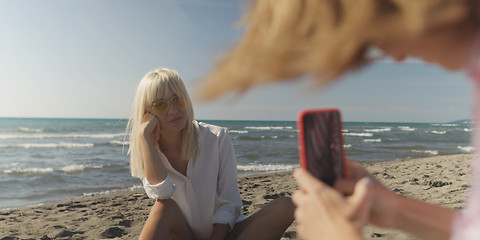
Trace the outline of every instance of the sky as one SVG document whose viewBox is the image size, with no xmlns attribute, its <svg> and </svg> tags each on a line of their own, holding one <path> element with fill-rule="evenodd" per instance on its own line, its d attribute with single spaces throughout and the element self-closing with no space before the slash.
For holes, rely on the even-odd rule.
<svg viewBox="0 0 480 240">
<path fill-rule="evenodd" d="M 280 84 L 268 85 L 253 89 L 241 96 L 229 95 L 210 102 L 195 101 L 195 91 L 204 76 L 215 67 L 215 62 L 242 36 L 242 29 L 236 24 L 247 8 L 249 1 L 199 0 L 25 0 L 0 0 L 0 117 L 83 118 L 129 118 L 136 86 L 145 73 L 159 67 L 166 67 L 177 70 L 192 95 L 196 118 L 206 120 L 295 120 L 300 109 L 331 107 L 339 108 L 345 121 L 404 122 L 447 122 L 470 118 L 473 98 L 472 85 L 463 72 L 452 73 L 444 71 L 440 67 L 423 63 L 415 58 L 399 64 L 387 59 L 345 76 L 336 83 L 325 89 L 311 89 L 311 80 L 305 79 Z"/>
</svg>

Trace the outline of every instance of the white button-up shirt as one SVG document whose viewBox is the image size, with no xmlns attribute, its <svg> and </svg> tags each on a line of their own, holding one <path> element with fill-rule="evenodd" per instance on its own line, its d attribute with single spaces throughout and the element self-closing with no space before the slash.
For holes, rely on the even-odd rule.
<svg viewBox="0 0 480 240">
<path fill-rule="evenodd" d="M 168 176 L 165 181 L 155 185 L 151 185 L 145 178 L 143 179 L 144 187 L 148 196 L 152 198 L 172 198 L 179 205 L 196 237 L 200 239 L 206 239 L 210 236 L 214 223 L 229 224 L 232 230 L 235 223 L 244 220 L 245 216 L 241 212 L 241 207 L 242 203 L 238 187 L 236 160 L 232 143 L 228 133 L 225 128 L 199 122 L 198 129 L 200 151 L 197 157 L 189 160 L 187 168 L 187 175 L 185 176 L 174 169 L 170 164 L 165 156 L 161 153 L 161 158 L 162 162 L 166 167 L 168 172 Z"/>
</svg>

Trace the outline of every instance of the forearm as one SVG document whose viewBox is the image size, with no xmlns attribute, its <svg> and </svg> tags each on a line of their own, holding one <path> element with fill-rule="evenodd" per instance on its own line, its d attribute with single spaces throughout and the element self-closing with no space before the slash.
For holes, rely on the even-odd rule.
<svg viewBox="0 0 480 240">
<path fill-rule="evenodd" d="M 211 236 L 209 240 L 224 240 L 227 235 L 230 229 L 229 225 L 227 224 L 223 224 L 215 223 L 217 224 L 213 224 L 213 228 Z"/>
<path fill-rule="evenodd" d="M 157 184 L 165 180 L 167 175 L 167 171 L 165 167 L 162 163 L 159 155 L 157 151 L 154 146 L 153 142 L 148 138 L 144 138 L 139 141 L 140 145 L 145 173 L 147 179 L 152 185 Z"/>
<path fill-rule="evenodd" d="M 415 200 L 399 196 L 396 205 L 396 212 L 394 222 L 395 228 L 405 231 L 424 239 L 449 239 L 451 234 L 451 227 L 455 212 L 452 210 L 446 208 Z"/>
</svg>

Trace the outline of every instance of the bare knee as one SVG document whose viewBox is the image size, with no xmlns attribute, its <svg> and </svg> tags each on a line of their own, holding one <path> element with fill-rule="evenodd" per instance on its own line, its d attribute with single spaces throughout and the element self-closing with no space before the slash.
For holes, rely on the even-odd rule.
<svg viewBox="0 0 480 240">
<path fill-rule="evenodd" d="M 295 207 L 290 197 L 279 197 L 269 203 L 263 208 L 240 223 L 237 223 L 226 239 L 280 239 L 285 231 L 294 220 L 294 209 Z"/>
<path fill-rule="evenodd" d="M 165 199 L 161 200 L 157 200 L 151 210 L 148 218 L 143 228 L 139 239 L 186 239 L 194 239 L 193 235 L 181 210 L 177 203 L 171 199 Z"/>
<path fill-rule="evenodd" d="M 290 197 L 279 197 L 271 202 L 272 206 L 275 210 L 274 212 L 288 219 L 291 219 L 292 222 L 294 218 L 294 214 L 295 206 L 292 201 Z"/>
<path fill-rule="evenodd" d="M 151 217 L 159 216 L 158 217 L 165 215 L 174 216 L 178 215 L 181 211 L 178 205 L 174 200 L 170 199 L 157 199 L 155 203 L 150 212 Z"/>
<path fill-rule="evenodd" d="M 271 202 L 272 207 L 274 207 L 278 209 L 282 209 L 286 211 L 291 211 L 293 212 L 295 208 L 295 206 L 293 203 L 291 198 L 289 197 L 279 197 Z"/>
<path fill-rule="evenodd" d="M 285 207 L 294 207 L 294 205 L 291 198 L 289 197 L 280 197 L 276 198 L 273 202 L 277 202 L 275 203 Z"/>
</svg>

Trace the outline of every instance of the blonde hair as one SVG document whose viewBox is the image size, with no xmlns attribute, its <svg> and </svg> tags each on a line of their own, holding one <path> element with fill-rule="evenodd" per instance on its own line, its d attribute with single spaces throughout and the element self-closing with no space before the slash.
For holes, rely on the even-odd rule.
<svg viewBox="0 0 480 240">
<path fill-rule="evenodd" d="M 139 144 L 139 127 L 143 117 L 147 110 L 147 107 L 152 106 L 154 101 L 167 95 L 172 92 L 182 98 L 185 102 L 185 106 L 187 123 L 185 127 L 182 131 L 182 140 L 181 159 L 186 160 L 196 156 L 199 150 L 198 135 L 197 130 L 198 126 L 194 118 L 194 114 L 191 100 L 185 87 L 177 72 L 166 68 L 159 68 L 145 74 L 137 88 L 132 110 L 132 114 L 127 125 L 127 131 L 130 136 L 130 142 L 128 154 L 130 155 L 130 167 L 132 176 L 143 178 L 144 174 L 143 162 Z"/>
<path fill-rule="evenodd" d="M 321 85 L 335 79 L 351 69 L 355 69 L 368 63 L 366 54 L 370 46 L 375 43 L 393 40 L 399 37 L 415 37 L 437 27 L 459 22 L 478 8 L 475 0 L 257 0 L 241 21 L 246 27 L 246 32 L 232 51 L 222 59 L 200 88 L 200 95 L 207 100 L 233 90 L 242 92 L 255 85 L 281 80 L 288 80 L 311 72 Z"/>
</svg>

